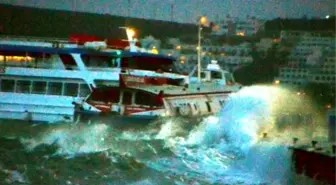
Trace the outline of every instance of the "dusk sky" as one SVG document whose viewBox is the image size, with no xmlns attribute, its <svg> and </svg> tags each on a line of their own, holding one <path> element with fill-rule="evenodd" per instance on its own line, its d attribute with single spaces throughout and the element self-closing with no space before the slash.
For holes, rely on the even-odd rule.
<svg viewBox="0 0 336 185">
<path fill-rule="evenodd" d="M 8 4 L 28 6 L 55 9 L 82 11 L 86 12 L 105 13 L 116 15 L 127 16 L 129 4 L 128 1 L 130 1 L 131 16 L 136 17 L 149 19 L 153 18 L 163 20 L 170 20 L 171 16 L 171 8 L 170 4 L 174 2 L 174 21 L 181 22 L 195 22 L 197 16 L 201 14 L 207 15 L 212 20 L 220 19 L 228 14 L 235 17 L 244 18 L 249 15 L 264 19 L 272 19 L 278 17 L 301 17 L 305 15 L 309 17 L 324 17 L 329 14 L 331 15 L 335 15 L 335 0 L 1 0 L 5 3 Z"/>
</svg>

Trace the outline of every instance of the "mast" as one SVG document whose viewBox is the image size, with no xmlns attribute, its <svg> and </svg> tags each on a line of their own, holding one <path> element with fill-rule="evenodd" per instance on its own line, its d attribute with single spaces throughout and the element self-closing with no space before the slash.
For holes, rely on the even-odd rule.
<svg viewBox="0 0 336 185">
<path fill-rule="evenodd" d="M 202 28 L 201 24 L 198 24 L 198 40 L 197 53 L 198 59 L 197 57 L 198 73 L 198 80 L 200 83 L 201 79 L 201 32 Z"/>
<path fill-rule="evenodd" d="M 201 43 L 202 35 L 201 37 L 202 27 L 207 25 L 208 24 L 207 22 L 207 18 L 204 16 L 200 16 L 198 22 L 198 40 L 197 53 L 198 57 L 197 61 L 198 67 L 198 80 L 200 83 L 201 79 L 201 53 L 202 49 L 201 47 Z"/>
</svg>

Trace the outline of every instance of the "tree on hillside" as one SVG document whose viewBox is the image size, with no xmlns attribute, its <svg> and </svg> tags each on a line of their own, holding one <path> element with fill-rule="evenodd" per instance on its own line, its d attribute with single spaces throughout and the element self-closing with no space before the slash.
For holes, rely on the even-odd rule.
<svg viewBox="0 0 336 185">
<path fill-rule="evenodd" d="M 241 68 L 234 72 L 235 77 L 237 81 L 238 82 L 245 85 L 249 85 L 257 83 L 268 83 L 272 82 L 274 78 L 278 75 L 278 71 L 279 67 L 285 64 L 286 64 L 286 59 L 289 53 L 288 52 L 283 50 L 279 50 L 279 45 L 275 44 L 267 51 L 267 52 L 265 57 L 262 56 L 262 53 L 260 53 L 254 49 L 251 54 L 253 59 L 253 63 L 247 66 Z"/>
<path fill-rule="evenodd" d="M 324 107 L 327 105 L 335 105 L 335 85 L 326 84 L 314 83 L 309 83 L 303 89 L 307 94 L 309 96 L 313 99 L 315 104 L 320 107 Z"/>
</svg>

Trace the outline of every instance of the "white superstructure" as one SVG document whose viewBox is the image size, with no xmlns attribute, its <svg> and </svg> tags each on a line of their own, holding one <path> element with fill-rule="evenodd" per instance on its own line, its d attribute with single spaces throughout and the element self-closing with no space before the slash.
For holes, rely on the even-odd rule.
<svg viewBox="0 0 336 185">
<path fill-rule="evenodd" d="M 85 42 L 81 44 L 64 40 L 51 40 L 31 38 L 13 38 L 5 37 L 0 39 L 0 119 L 15 119 L 31 121 L 39 121 L 53 123 L 63 121 L 74 121 L 73 118 L 75 108 L 75 104 L 81 101 L 96 87 L 102 85 L 114 85 L 118 84 L 120 72 L 125 72 L 129 74 L 141 76 L 168 76 L 172 78 L 180 78 L 179 74 L 173 74 L 162 71 L 160 74 L 155 71 L 160 66 L 152 61 L 153 64 L 147 68 L 144 62 L 154 57 L 153 54 L 136 52 L 129 52 L 121 50 L 109 48 L 105 42 L 97 41 Z M 166 57 L 162 59 L 165 64 L 170 65 L 172 58 Z"/>
</svg>

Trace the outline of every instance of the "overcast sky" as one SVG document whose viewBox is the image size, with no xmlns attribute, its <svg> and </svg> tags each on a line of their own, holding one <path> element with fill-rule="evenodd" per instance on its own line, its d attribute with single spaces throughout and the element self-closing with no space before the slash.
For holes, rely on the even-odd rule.
<svg viewBox="0 0 336 185">
<path fill-rule="evenodd" d="M 153 18 L 163 20 L 171 20 L 171 4 L 174 3 L 174 21 L 181 22 L 195 22 L 197 16 L 201 14 L 207 15 L 211 19 L 221 18 L 228 14 L 235 17 L 244 18 L 249 15 L 265 19 L 272 19 L 278 17 L 301 17 L 305 15 L 309 17 L 324 17 L 329 14 L 334 15 L 335 9 L 335 0 L 0 0 L 2 2 L 9 4 L 56 9 L 82 11 L 86 12 L 105 13 L 116 15 L 127 16 L 128 12 L 128 8 L 130 8 L 132 17 L 147 18 L 145 19 Z"/>
</svg>

